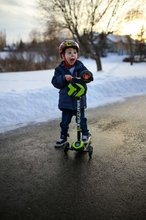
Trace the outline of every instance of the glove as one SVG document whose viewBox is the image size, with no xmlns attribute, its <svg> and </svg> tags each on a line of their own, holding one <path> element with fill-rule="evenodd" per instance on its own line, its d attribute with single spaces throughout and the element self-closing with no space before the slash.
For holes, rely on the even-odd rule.
<svg viewBox="0 0 146 220">
<path fill-rule="evenodd" d="M 82 79 L 85 80 L 85 81 L 90 79 L 91 75 L 89 72 L 84 72 L 82 75 Z"/>
</svg>

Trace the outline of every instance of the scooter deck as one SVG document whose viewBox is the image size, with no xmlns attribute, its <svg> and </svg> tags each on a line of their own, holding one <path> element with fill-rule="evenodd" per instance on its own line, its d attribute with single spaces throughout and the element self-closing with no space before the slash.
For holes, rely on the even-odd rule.
<svg viewBox="0 0 146 220">
<path fill-rule="evenodd" d="M 83 147 L 78 149 L 75 148 L 71 145 L 69 143 L 64 146 L 64 152 L 67 156 L 67 153 L 69 150 L 79 152 L 88 152 L 90 159 L 92 157 L 93 149 L 93 147 L 91 145 L 91 137 L 90 135 L 88 142 L 86 143 L 84 143 Z"/>
</svg>

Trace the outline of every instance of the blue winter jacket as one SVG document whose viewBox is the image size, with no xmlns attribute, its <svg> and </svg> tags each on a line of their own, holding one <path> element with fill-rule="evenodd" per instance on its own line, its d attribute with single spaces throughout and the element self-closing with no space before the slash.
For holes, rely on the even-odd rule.
<svg viewBox="0 0 146 220">
<path fill-rule="evenodd" d="M 77 99 L 74 97 L 68 95 L 67 92 L 69 82 L 65 79 L 65 75 L 67 75 L 68 74 L 73 76 L 74 77 L 81 77 L 83 73 L 87 71 L 91 73 L 91 76 L 89 81 L 87 82 L 93 81 L 93 76 L 91 72 L 87 69 L 81 61 L 77 60 L 75 64 L 75 66 L 74 70 L 72 74 L 71 73 L 67 67 L 65 66 L 63 60 L 55 69 L 54 75 L 52 79 L 52 83 L 55 88 L 59 89 L 59 101 L 58 106 L 60 110 L 66 109 L 75 110 L 77 107 Z M 86 108 L 86 95 L 85 95 L 81 97 L 81 108 Z"/>
</svg>

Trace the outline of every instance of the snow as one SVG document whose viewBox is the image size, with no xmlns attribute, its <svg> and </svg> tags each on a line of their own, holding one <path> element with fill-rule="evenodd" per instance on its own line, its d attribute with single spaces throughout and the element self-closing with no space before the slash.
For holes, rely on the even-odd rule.
<svg viewBox="0 0 146 220">
<path fill-rule="evenodd" d="M 53 68 L 52 70 L 36 71 L 25 72 L 3 73 L 0 74 L 0 133 L 7 131 L 30 124 L 40 122 L 46 121 L 59 118 L 61 116 L 61 112 L 58 108 L 58 90 L 52 86 L 51 81 L 54 72 Z M 86 59 L 81 57 L 80 59 L 85 65 L 94 75 L 94 81 L 89 84 L 88 85 L 87 99 L 88 109 L 100 106 L 119 101 L 123 101 L 127 97 L 128 97 L 146 94 L 146 63 L 137 63 L 131 66 L 129 63 L 122 62 L 123 57 L 121 56 L 111 55 L 105 58 L 102 58 L 103 71 L 97 72 L 96 67 L 95 61 L 91 59 Z"/>
</svg>

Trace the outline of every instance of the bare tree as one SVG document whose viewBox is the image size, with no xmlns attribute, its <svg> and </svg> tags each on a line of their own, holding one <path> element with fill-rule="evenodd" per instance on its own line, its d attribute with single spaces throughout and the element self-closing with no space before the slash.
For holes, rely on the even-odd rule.
<svg viewBox="0 0 146 220">
<path fill-rule="evenodd" d="M 41 9 L 45 12 L 48 23 L 52 24 L 53 21 L 57 21 L 57 27 L 54 27 L 54 31 L 57 28 L 68 29 L 72 34 L 73 38 L 78 40 L 82 48 L 86 54 L 91 56 L 92 58 L 96 60 L 97 70 L 102 70 L 102 66 L 100 58 L 100 53 L 105 43 L 106 36 L 113 30 L 120 13 L 119 13 L 122 8 L 127 1 L 128 0 L 105 0 L 107 1 L 99 0 L 49 0 L 51 1 L 45 0 L 39 0 L 39 5 Z M 101 34 L 97 34 L 97 32 L 100 33 Z"/>
<path fill-rule="evenodd" d="M 145 40 L 145 36 L 144 38 L 145 34 L 146 30 L 145 30 L 143 25 L 142 24 L 140 31 L 141 32 L 135 33 L 136 35 L 136 39 L 138 40 L 135 40 L 135 44 L 133 43 L 134 41 L 131 34 L 127 35 L 127 37 L 130 55 L 130 64 L 133 65 L 134 59 L 135 54 L 138 53 L 140 56 L 140 60 L 142 60 L 143 52 L 144 54 L 145 42 L 144 44 Z M 142 8 L 141 10 L 141 5 L 140 2 L 136 9 L 132 9 L 127 12 L 124 18 L 125 21 L 127 22 L 136 20 L 140 19 L 144 17 L 144 12 Z"/>
<path fill-rule="evenodd" d="M 124 20 L 128 22 L 129 21 L 131 21 L 137 19 L 141 19 L 139 18 L 143 17 L 143 10 L 139 8 L 141 6 L 137 7 L 136 9 L 132 9 L 128 11 L 124 19 Z"/>
<path fill-rule="evenodd" d="M 31 30 L 29 34 L 30 41 L 33 41 L 40 42 L 41 40 L 42 35 L 38 30 L 34 28 L 34 29 Z"/>
<path fill-rule="evenodd" d="M 146 43 L 145 45 L 146 40 L 145 33 L 146 35 L 146 30 L 142 24 L 140 31 L 137 36 L 138 40 L 138 45 L 136 53 L 137 51 L 137 53 L 140 57 L 140 61 L 142 62 L 146 57 Z"/>
<path fill-rule="evenodd" d="M 2 50 L 6 45 L 6 33 L 2 31 L 0 31 L 0 50 Z"/>
</svg>

